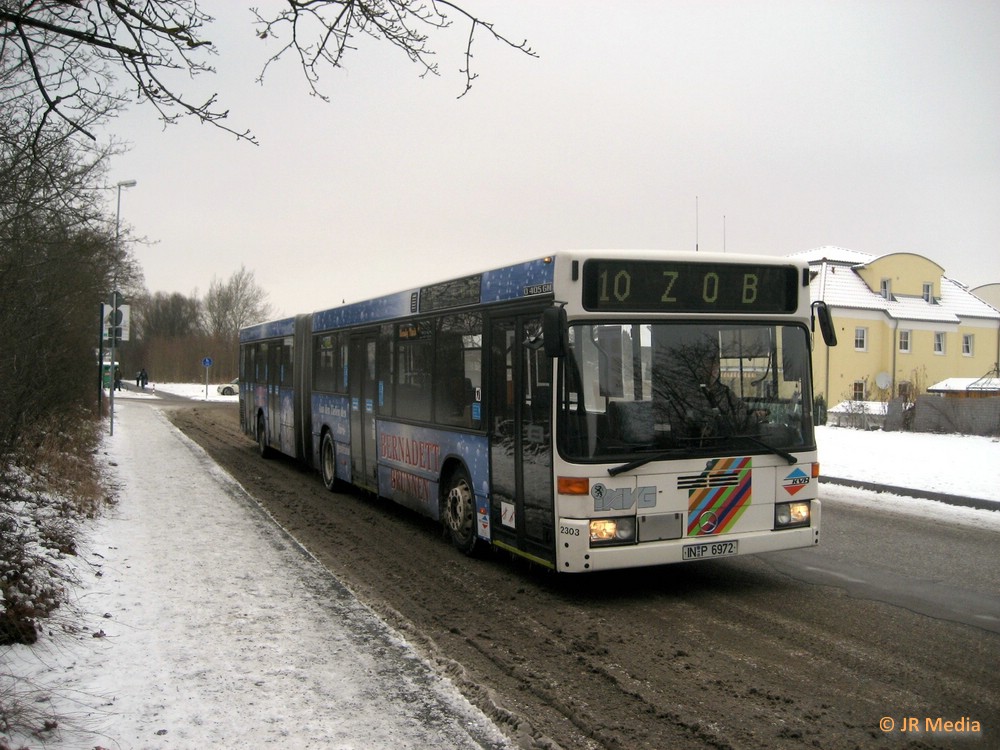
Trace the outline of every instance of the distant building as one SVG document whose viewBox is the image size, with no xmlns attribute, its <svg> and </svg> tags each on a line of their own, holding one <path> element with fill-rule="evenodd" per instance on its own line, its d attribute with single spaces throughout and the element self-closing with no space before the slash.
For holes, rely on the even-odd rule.
<svg viewBox="0 0 1000 750">
<path fill-rule="evenodd" d="M 912 400 L 934 385 L 952 378 L 981 379 L 995 372 L 1000 355 L 1000 309 L 945 275 L 943 268 L 932 260 L 913 253 L 893 253 L 879 257 L 839 247 L 825 246 L 792 256 L 807 260 L 811 267 L 813 300 L 824 300 L 831 309 L 838 336 L 838 347 L 827 348 L 819 335 L 815 337 L 814 362 L 815 393 L 831 405 L 844 401 L 873 401 L 897 398 Z M 989 294 L 1000 293 L 1000 283 L 979 287 Z"/>
<path fill-rule="evenodd" d="M 1000 309 L 1000 283 L 991 283 L 972 288 L 971 292 L 981 299 L 993 306 L 995 308 Z"/>
</svg>

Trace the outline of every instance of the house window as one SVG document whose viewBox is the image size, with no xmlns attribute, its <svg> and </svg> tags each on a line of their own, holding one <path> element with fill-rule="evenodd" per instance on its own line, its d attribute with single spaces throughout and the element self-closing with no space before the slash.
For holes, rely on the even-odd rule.
<svg viewBox="0 0 1000 750">
<path fill-rule="evenodd" d="M 903 381 L 898 384 L 898 397 L 908 402 L 912 401 L 913 386 L 911 382 Z"/>
<path fill-rule="evenodd" d="M 924 283 L 923 286 L 923 294 L 922 294 L 924 301 L 930 303 L 934 303 L 935 299 L 933 295 L 933 283 Z"/>
<path fill-rule="evenodd" d="M 867 351 L 867 328 L 863 327 L 857 327 L 855 330 L 854 345 L 855 351 Z"/>
<path fill-rule="evenodd" d="M 865 401 L 865 383 L 862 379 L 857 381 L 854 381 L 852 389 L 852 400 L 857 401 Z"/>
<path fill-rule="evenodd" d="M 943 332 L 934 332 L 934 353 L 940 355 L 945 354 L 945 338 L 946 334 Z"/>
<path fill-rule="evenodd" d="M 884 299 L 888 300 L 892 300 L 891 287 L 891 280 L 887 278 L 883 278 L 880 283 L 880 294 Z"/>
<path fill-rule="evenodd" d="M 963 356 L 974 356 L 974 334 L 964 334 L 962 340 L 962 350 Z"/>
<path fill-rule="evenodd" d="M 898 348 L 900 352 L 909 353 L 911 350 L 911 331 L 907 330 L 900 330 L 898 333 Z"/>
</svg>

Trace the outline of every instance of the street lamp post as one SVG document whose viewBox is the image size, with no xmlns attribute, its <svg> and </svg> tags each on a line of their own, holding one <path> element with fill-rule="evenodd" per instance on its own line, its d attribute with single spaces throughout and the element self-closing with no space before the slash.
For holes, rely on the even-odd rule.
<svg viewBox="0 0 1000 750">
<path fill-rule="evenodd" d="M 115 361 L 116 333 L 115 321 L 111 319 L 110 334 L 110 359 L 111 381 L 109 403 L 110 425 L 110 436 L 114 435 L 114 396 L 116 384 L 116 365 Z M 136 186 L 136 179 L 117 182 L 117 199 L 115 233 L 115 262 L 117 263 L 120 250 L 120 237 L 121 193 L 123 188 L 130 188 Z M 117 288 L 117 275 L 116 273 L 115 288 L 111 294 L 111 317 L 113 318 L 118 308 L 118 302 L 119 292 Z"/>
</svg>

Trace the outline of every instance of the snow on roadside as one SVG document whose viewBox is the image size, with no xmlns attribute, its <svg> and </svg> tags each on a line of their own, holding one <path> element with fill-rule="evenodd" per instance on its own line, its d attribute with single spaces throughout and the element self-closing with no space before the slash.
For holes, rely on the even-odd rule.
<svg viewBox="0 0 1000 750">
<path fill-rule="evenodd" d="M 19 646 L 2 653 L 7 673 L 21 675 L 59 723 L 58 730 L 43 737 L 46 748 L 225 748 L 277 746 L 303 748 L 506 748 L 510 745 L 496 727 L 390 629 L 282 531 L 207 454 L 173 427 L 159 409 L 123 399 L 114 436 L 107 439 L 106 451 L 120 488 L 119 502 L 94 527 L 74 565 L 83 585 L 74 605 L 83 618 L 75 631 L 44 639 L 32 648 Z M 16 741 L 37 747 L 38 739 L 19 736 Z"/>
<path fill-rule="evenodd" d="M 996 438 L 950 434 L 870 431 L 828 426 L 816 428 L 821 472 L 823 476 L 851 479 L 1000 502 L 1000 442 Z"/>
</svg>

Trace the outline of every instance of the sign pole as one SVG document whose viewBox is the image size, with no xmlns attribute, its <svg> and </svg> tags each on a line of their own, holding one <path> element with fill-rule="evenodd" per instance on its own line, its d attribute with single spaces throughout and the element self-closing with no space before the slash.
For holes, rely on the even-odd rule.
<svg viewBox="0 0 1000 750">
<path fill-rule="evenodd" d="M 99 332 L 98 337 L 99 341 L 98 354 L 98 383 L 97 406 L 97 416 L 99 420 L 102 416 L 103 398 L 103 386 L 104 378 L 103 374 L 105 326 L 104 322 L 105 316 L 105 307 L 103 303 L 98 304 L 99 312 Z"/>
<path fill-rule="evenodd" d="M 201 361 L 205 369 L 205 399 L 207 402 L 208 398 L 209 376 L 209 371 L 213 363 L 212 357 L 206 357 Z"/>
<path fill-rule="evenodd" d="M 111 312 L 109 317 L 110 359 L 110 387 L 109 391 L 110 435 L 114 436 L 114 396 L 116 383 L 115 378 L 116 369 L 115 360 L 116 328 L 114 319 L 118 301 L 117 298 L 118 294 L 116 290 L 111 293 L 110 303 Z"/>
</svg>

